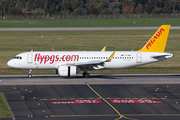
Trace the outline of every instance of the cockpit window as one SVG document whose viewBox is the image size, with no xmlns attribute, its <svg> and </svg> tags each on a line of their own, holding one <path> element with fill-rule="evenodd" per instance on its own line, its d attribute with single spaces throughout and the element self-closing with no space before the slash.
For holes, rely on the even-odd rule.
<svg viewBox="0 0 180 120">
<path fill-rule="evenodd" d="M 22 59 L 22 57 L 20 56 L 15 56 L 14 59 Z"/>
</svg>

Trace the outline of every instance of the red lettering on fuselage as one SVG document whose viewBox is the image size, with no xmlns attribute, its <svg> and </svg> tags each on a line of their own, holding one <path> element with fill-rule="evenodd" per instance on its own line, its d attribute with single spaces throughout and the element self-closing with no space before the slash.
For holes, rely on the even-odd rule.
<svg viewBox="0 0 180 120">
<path fill-rule="evenodd" d="M 58 56 L 60 55 L 40 55 L 40 53 L 36 53 L 35 56 L 34 61 L 40 62 L 40 64 L 44 63 L 45 65 L 48 61 L 51 65 L 52 64 L 55 62 L 61 61 L 62 60 L 64 62 L 68 61 L 66 62 L 71 61 L 79 61 L 79 55 L 64 55 L 61 57 Z"/>
<path fill-rule="evenodd" d="M 50 64 L 53 64 L 55 59 L 55 55 L 52 55 L 50 58 L 50 62 L 51 60 Z"/>
<path fill-rule="evenodd" d="M 66 57 L 66 61 L 70 61 L 71 57 L 70 59 L 70 55 L 67 55 Z"/>
<path fill-rule="evenodd" d="M 63 55 L 62 57 L 62 61 L 65 61 L 64 58 L 66 55 Z"/>
<path fill-rule="evenodd" d="M 56 61 L 55 59 L 56 62 L 59 61 L 59 55 L 56 55 Z"/>
</svg>

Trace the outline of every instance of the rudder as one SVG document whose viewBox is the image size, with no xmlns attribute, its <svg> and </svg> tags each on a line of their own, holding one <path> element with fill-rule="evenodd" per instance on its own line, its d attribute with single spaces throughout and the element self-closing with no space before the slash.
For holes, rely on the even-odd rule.
<svg viewBox="0 0 180 120">
<path fill-rule="evenodd" d="M 165 50 L 167 40 L 170 28 L 171 25 L 162 25 L 151 38 L 145 45 L 145 46 L 141 49 L 137 51 L 144 52 L 164 52 Z"/>
</svg>

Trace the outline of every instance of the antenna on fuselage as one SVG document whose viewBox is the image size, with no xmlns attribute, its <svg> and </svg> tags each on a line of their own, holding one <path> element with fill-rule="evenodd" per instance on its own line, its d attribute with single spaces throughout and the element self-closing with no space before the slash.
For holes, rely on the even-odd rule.
<svg viewBox="0 0 180 120">
<path fill-rule="evenodd" d="M 33 52 L 33 49 L 30 51 Z"/>
<path fill-rule="evenodd" d="M 55 51 L 55 47 L 52 46 L 51 49 L 53 51 Z"/>
</svg>

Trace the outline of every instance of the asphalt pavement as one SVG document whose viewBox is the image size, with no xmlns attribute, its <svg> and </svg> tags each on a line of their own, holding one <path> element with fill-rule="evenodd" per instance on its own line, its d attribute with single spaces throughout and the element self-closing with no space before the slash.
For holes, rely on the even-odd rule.
<svg viewBox="0 0 180 120">
<path fill-rule="evenodd" d="M 102 119 L 109 120 L 113 120 L 121 117 L 122 120 L 132 119 L 147 120 L 153 119 L 156 120 L 163 119 L 168 120 L 172 119 L 174 120 L 178 120 L 180 116 L 180 84 L 110 84 L 101 84 L 103 85 L 95 84 L 89 84 L 87 83 L 83 85 L 25 85 L 1 85 L 0 89 L 5 95 L 11 109 L 16 120 L 27 119 L 35 119 L 39 120 L 45 118 L 50 120 L 59 119 L 65 120 L 88 119 L 93 119 L 97 120 Z M 22 100 L 22 95 L 24 97 Z"/>
</svg>

